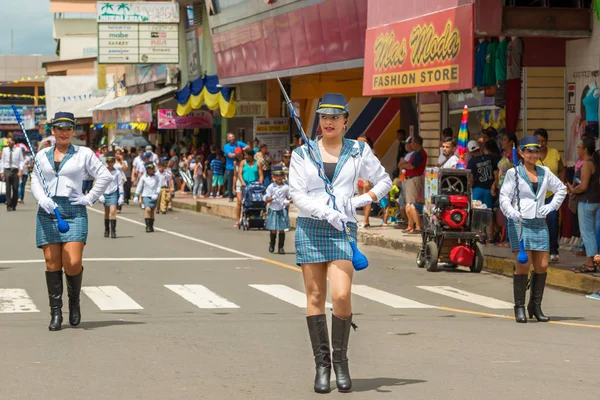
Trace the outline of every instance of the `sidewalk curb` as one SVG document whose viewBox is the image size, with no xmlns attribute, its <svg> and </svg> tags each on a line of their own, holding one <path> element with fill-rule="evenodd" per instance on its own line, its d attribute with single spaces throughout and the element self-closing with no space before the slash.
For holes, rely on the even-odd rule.
<svg viewBox="0 0 600 400">
<path fill-rule="evenodd" d="M 600 278 L 583 274 L 576 274 L 569 270 L 559 269 L 550 267 L 548 270 L 547 285 L 560 290 L 583 293 L 592 293 L 600 290 Z M 420 242 L 408 242 L 365 231 L 358 231 L 358 241 L 366 245 L 401 251 L 414 254 L 420 250 Z M 218 204 L 203 200 L 198 200 L 195 205 L 174 200 L 172 207 L 195 212 L 235 220 L 235 202 L 231 205 Z M 486 256 L 484 262 L 484 270 L 491 273 L 512 277 L 516 262 L 512 259 L 490 256 Z M 296 225 L 296 216 L 290 216 L 290 224 L 293 229 Z"/>
</svg>

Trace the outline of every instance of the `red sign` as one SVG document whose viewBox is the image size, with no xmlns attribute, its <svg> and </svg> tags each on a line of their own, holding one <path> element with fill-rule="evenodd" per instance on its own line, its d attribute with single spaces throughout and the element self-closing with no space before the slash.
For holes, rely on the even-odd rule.
<svg viewBox="0 0 600 400">
<path fill-rule="evenodd" d="M 473 87 L 474 59 L 473 7 L 472 4 L 388 25 L 371 28 L 366 33 L 363 91 L 364 96 L 466 89 Z"/>
</svg>

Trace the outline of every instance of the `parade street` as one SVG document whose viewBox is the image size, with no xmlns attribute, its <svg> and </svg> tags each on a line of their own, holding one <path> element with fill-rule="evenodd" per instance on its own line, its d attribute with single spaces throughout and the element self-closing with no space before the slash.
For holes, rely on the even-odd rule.
<svg viewBox="0 0 600 400">
<path fill-rule="evenodd" d="M 85 269 L 81 326 L 72 329 L 65 320 L 62 332 L 47 332 L 49 317 L 41 251 L 34 247 L 34 207 L 30 200 L 12 213 L 0 210 L 2 258 L 0 262 L 0 336 L 1 340 L 0 399 L 305 399 L 319 396 L 312 391 L 314 367 L 306 330 L 302 276 L 294 262 L 292 232 L 288 233 L 287 256 L 268 254 L 266 231 L 237 231 L 229 220 L 183 212 L 157 216 L 155 233 L 145 234 L 139 207 L 127 206 L 119 218 L 118 239 L 103 239 L 100 208 L 89 210 L 90 230 L 83 264 Z M 354 382 L 353 391 L 345 398 L 368 399 L 525 399 L 598 398 L 596 357 L 600 327 L 597 303 L 582 296 L 547 290 L 543 308 L 554 322 L 515 324 L 512 307 L 512 281 L 506 277 L 457 271 L 430 273 L 416 267 L 412 256 L 362 245 L 372 265 L 355 276 L 352 303 L 358 330 L 350 334 L 350 368 Z M 329 396 L 344 396 L 334 389 Z"/>
</svg>

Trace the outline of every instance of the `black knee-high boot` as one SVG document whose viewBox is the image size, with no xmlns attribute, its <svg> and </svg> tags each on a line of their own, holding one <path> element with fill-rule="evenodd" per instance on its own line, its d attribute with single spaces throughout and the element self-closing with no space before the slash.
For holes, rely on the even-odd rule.
<svg viewBox="0 0 600 400">
<path fill-rule="evenodd" d="M 268 251 L 271 253 L 273 253 L 275 249 L 275 245 L 277 234 L 275 233 L 270 233 L 270 242 Z"/>
<path fill-rule="evenodd" d="M 150 220 L 149 218 L 145 218 L 146 230 L 147 234 L 148 232 L 152 232 L 150 230 Z"/>
<path fill-rule="evenodd" d="M 56 331 L 61 330 L 61 325 L 63 320 L 62 313 L 62 304 L 63 284 L 62 271 L 45 271 L 48 292 L 51 320 L 48 329 L 51 331 Z"/>
<path fill-rule="evenodd" d="M 346 319 L 341 319 L 332 314 L 332 346 L 333 352 L 332 354 L 333 366 L 336 376 L 336 383 L 339 391 L 343 392 L 350 391 L 352 386 L 352 383 L 349 371 L 347 354 L 350 330 L 352 325 L 352 315 Z"/>
<path fill-rule="evenodd" d="M 68 295 L 69 299 L 69 322 L 71 326 L 78 326 L 81 320 L 80 307 L 80 295 L 82 283 L 83 268 L 82 266 L 82 271 L 78 275 L 70 276 L 66 274 L 67 288 Z"/>
<path fill-rule="evenodd" d="M 330 393 L 330 386 L 331 362 L 329 340 L 326 317 L 325 313 L 320 315 L 310 316 L 306 317 L 315 363 L 316 372 L 314 382 L 314 391 L 318 393 Z"/>
<path fill-rule="evenodd" d="M 515 320 L 519 323 L 527 323 L 527 318 L 525 312 L 525 304 L 526 290 L 528 275 L 519 275 L 515 274 L 513 277 L 514 305 Z"/>
<path fill-rule="evenodd" d="M 541 307 L 542 300 L 546 281 L 547 273 L 539 274 L 533 272 L 531 280 L 531 289 L 530 298 L 527 309 L 528 309 L 529 317 L 531 318 L 535 317 L 539 322 L 547 322 L 551 319 L 547 317 L 543 314 Z"/>
<path fill-rule="evenodd" d="M 105 227 L 104 236 L 105 238 L 109 237 L 110 231 L 109 232 L 110 221 L 109 219 L 105 219 L 104 222 Z"/>
<path fill-rule="evenodd" d="M 154 232 L 154 223 L 155 219 L 153 218 L 151 219 L 149 219 L 149 226 L 150 228 L 149 232 Z"/>
<path fill-rule="evenodd" d="M 285 232 L 279 232 L 278 239 L 278 254 L 285 254 L 284 248 L 285 242 Z"/>
<path fill-rule="evenodd" d="M 117 221 L 115 220 L 110 220 L 110 225 L 111 231 L 110 236 L 111 234 L 111 238 L 116 238 L 116 225 Z"/>
</svg>

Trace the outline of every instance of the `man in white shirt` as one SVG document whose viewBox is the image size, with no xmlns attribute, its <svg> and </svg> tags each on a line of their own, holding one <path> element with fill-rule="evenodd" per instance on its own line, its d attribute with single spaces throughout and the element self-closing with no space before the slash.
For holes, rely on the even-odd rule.
<svg viewBox="0 0 600 400">
<path fill-rule="evenodd" d="M 437 166 L 443 168 L 456 168 L 459 158 L 455 154 L 455 145 L 453 140 L 450 136 L 444 139 L 442 146 L 442 152 L 445 160 L 442 164 Z"/>
<path fill-rule="evenodd" d="M 159 160 L 158 155 L 153 152 L 153 147 L 152 145 L 148 145 L 145 147 L 145 151 L 150 154 L 150 161 L 154 163 L 157 165 L 159 164 Z"/>
<path fill-rule="evenodd" d="M 1 166 L 0 171 L 4 172 L 0 176 L 6 184 L 6 197 L 7 211 L 12 211 L 16 210 L 18 198 L 18 189 L 19 181 L 22 175 L 21 166 L 24 160 L 21 148 L 16 148 L 13 138 L 8 138 L 7 145 L 2 151 Z"/>
</svg>

